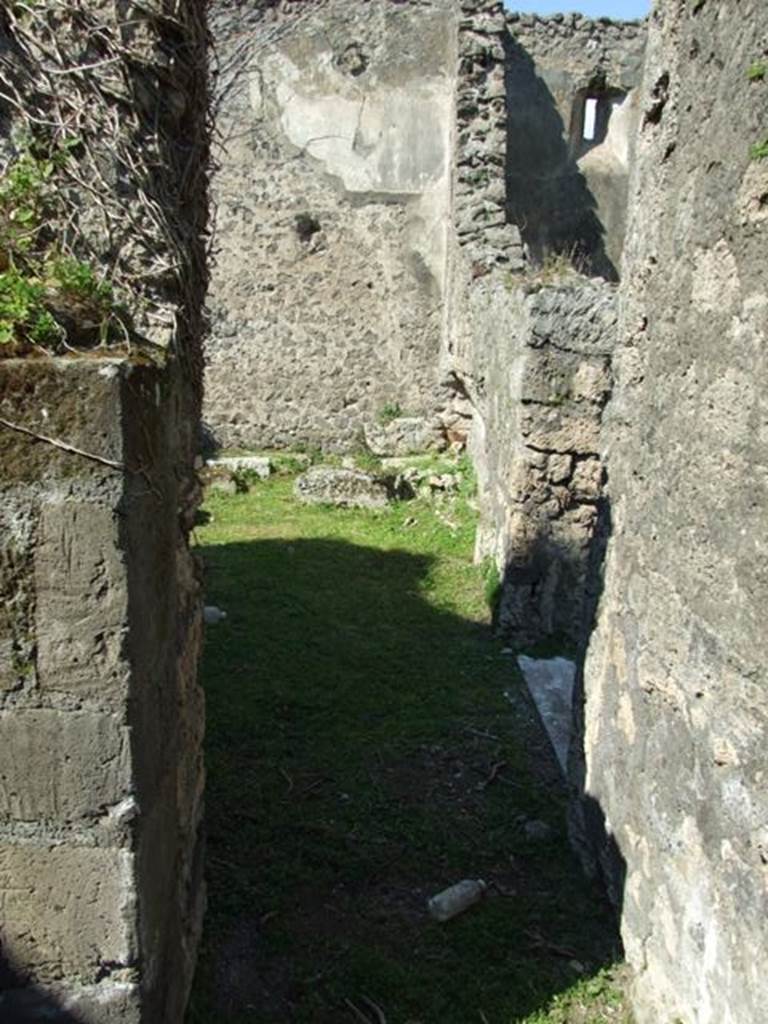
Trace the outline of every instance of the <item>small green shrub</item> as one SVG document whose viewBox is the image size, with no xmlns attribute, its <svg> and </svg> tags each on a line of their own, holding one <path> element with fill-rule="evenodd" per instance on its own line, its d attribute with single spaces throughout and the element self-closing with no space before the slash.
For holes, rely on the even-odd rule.
<svg viewBox="0 0 768 1024">
<path fill-rule="evenodd" d="M 753 144 L 750 149 L 750 157 L 754 160 L 760 160 L 768 158 L 768 138 L 767 138 L 761 142 Z"/>
<path fill-rule="evenodd" d="M 50 312 L 44 307 L 45 289 L 37 279 L 24 277 L 15 267 L 11 267 L 5 272 L 0 274 L 0 345 L 7 345 L 19 339 L 20 336 L 25 337 L 37 345 L 48 346 L 56 343 L 61 337 L 61 331 Z"/>
<path fill-rule="evenodd" d="M 70 138 L 51 146 L 39 140 L 27 139 L 20 146 L 20 152 L 0 176 L 0 344 L 7 352 L 22 353 L 31 345 L 55 351 L 68 342 L 73 345 L 106 344 L 114 334 L 115 340 L 124 341 L 128 338 L 126 311 L 117 303 L 111 284 L 101 278 L 91 264 L 61 251 L 55 229 L 61 206 L 57 193 L 56 172 L 64 167 L 81 140 Z"/>
<path fill-rule="evenodd" d="M 399 403 L 395 402 L 387 402 L 379 412 L 378 417 L 379 424 L 386 425 L 403 415 L 403 410 Z"/>
<path fill-rule="evenodd" d="M 58 257 L 49 262 L 46 266 L 51 282 L 62 291 L 81 301 L 91 302 L 111 306 L 113 302 L 113 290 L 108 281 L 99 280 L 93 268 L 89 263 L 82 262 L 70 257 Z"/>
<path fill-rule="evenodd" d="M 751 81 L 763 81 L 768 73 L 768 64 L 762 60 L 756 60 L 751 64 L 747 70 L 747 78 Z"/>
</svg>

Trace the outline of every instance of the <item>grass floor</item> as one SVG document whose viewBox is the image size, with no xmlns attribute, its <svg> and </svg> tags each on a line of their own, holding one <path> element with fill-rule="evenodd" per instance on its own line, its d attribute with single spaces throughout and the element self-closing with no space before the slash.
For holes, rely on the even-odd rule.
<svg viewBox="0 0 768 1024">
<path fill-rule="evenodd" d="M 206 567 L 206 602 L 226 609 L 227 619 L 207 631 L 203 675 L 207 696 L 208 914 L 188 1024 L 598 1024 L 628 1020 L 613 969 L 618 942 L 612 916 L 601 894 L 583 880 L 565 842 L 563 795 L 553 758 L 538 728 L 513 660 L 491 638 L 481 573 L 472 563 L 474 513 L 464 496 L 438 506 L 420 500 L 370 512 L 300 506 L 292 497 L 292 479 L 277 476 L 242 495 L 211 497 L 206 507 L 213 519 L 196 534 Z M 425 913 L 426 898 L 464 877 L 482 878 L 491 885 L 483 902 L 446 924 L 435 923 Z M 524 825 L 534 818 L 552 827 L 548 839 L 528 839 Z"/>
</svg>

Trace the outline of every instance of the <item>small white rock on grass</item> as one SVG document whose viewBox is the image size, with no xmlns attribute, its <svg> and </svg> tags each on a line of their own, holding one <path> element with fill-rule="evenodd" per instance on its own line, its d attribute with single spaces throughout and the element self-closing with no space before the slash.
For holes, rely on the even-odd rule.
<svg viewBox="0 0 768 1024">
<path fill-rule="evenodd" d="M 227 618 L 227 612 L 215 606 L 204 606 L 203 613 L 203 620 L 206 625 L 214 625 L 219 623 L 223 620 Z"/>
</svg>

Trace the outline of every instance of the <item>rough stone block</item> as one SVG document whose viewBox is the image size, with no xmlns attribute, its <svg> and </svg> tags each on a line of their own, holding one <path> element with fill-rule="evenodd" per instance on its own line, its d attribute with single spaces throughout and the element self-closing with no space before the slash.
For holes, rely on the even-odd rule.
<svg viewBox="0 0 768 1024">
<path fill-rule="evenodd" d="M 43 983 L 73 975 L 85 982 L 96 982 L 103 964 L 130 966 L 136 960 L 133 855 L 125 850 L 79 847 L 53 846 L 46 848 L 5 844 L 0 846 L 0 942 L 5 960 L 19 967 L 29 979 Z"/>
<path fill-rule="evenodd" d="M 110 508 L 72 501 L 44 505 L 41 515 L 39 544 L 35 554 L 36 618 L 39 685 L 44 690 L 73 693 L 107 701 L 118 697 L 124 686 L 127 668 L 122 657 L 127 618 L 127 590 L 124 566 L 118 548 L 118 528 L 115 515 Z"/>
<path fill-rule="evenodd" d="M 8 711 L 0 714 L 0 819 L 27 821 L 38 819 L 69 821 L 99 814 L 102 810 L 126 797 L 131 789 L 128 732 L 117 716 L 86 712 L 35 709 Z"/>
<path fill-rule="evenodd" d="M 580 497 L 585 497 L 591 499 L 597 499 L 602 491 L 604 471 L 599 459 L 595 456 L 577 461 L 573 472 L 572 487 L 575 493 Z"/>
<path fill-rule="evenodd" d="M 387 484 L 371 475 L 358 470 L 319 466 L 311 469 L 296 480 L 295 491 L 299 500 L 308 504 L 329 504 L 343 507 L 376 508 L 384 507 L 390 498 Z"/>
<path fill-rule="evenodd" d="M 270 458 L 266 456 L 239 456 L 237 457 L 224 457 L 208 460 L 207 466 L 216 469 L 224 469 L 234 472 L 252 472 L 263 479 L 268 478 L 273 470 Z"/>
<path fill-rule="evenodd" d="M 600 451 L 600 421 L 598 417 L 574 413 L 568 404 L 549 407 L 539 406 L 527 408 L 522 420 L 522 433 L 527 444 L 535 448 L 549 451 L 579 453 L 595 453 Z"/>
</svg>

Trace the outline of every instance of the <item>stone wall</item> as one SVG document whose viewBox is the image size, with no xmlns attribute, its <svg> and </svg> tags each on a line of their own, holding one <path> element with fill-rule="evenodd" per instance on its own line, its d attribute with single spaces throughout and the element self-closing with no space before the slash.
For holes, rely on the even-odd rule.
<svg viewBox="0 0 768 1024">
<path fill-rule="evenodd" d="M 493 277 L 475 284 L 469 295 L 468 317 L 481 326 L 472 339 L 470 365 L 478 413 L 471 442 L 480 474 L 482 504 L 477 543 L 477 558 L 492 558 L 502 574 L 502 588 L 495 623 L 500 633 L 521 643 L 557 635 L 577 642 L 582 634 L 593 565 L 593 550 L 603 531 L 605 510 L 602 498 L 604 471 L 599 453 L 602 414 L 612 386 L 611 357 L 616 331 L 616 291 L 602 282 L 591 284 L 574 276 L 557 284 L 507 288 Z"/>
<path fill-rule="evenodd" d="M 42 359 L 0 362 L 0 416 L 16 429 L 3 429 L 2 532 L 3 537 L 0 702 L 0 883 L 3 984 L 0 1017 L 15 1021 L 54 1019 L 86 1021 L 180 1021 L 191 977 L 202 906 L 200 847 L 202 702 L 195 679 L 200 633 L 198 586 L 178 519 L 190 511 L 192 497 L 177 478 L 179 394 L 167 371 L 112 360 Z M 41 434 L 86 453 L 77 454 L 19 431 Z"/>
<path fill-rule="evenodd" d="M 612 388 L 611 355 L 616 339 L 616 287 L 605 279 L 586 276 L 585 271 L 603 269 L 595 247 L 585 247 L 573 268 L 570 249 L 553 262 L 550 258 L 560 245 L 555 236 L 567 220 L 546 204 L 537 182 L 545 179 L 576 219 L 567 229 L 573 242 L 584 223 L 573 193 L 577 188 L 601 246 L 604 235 L 619 249 L 623 240 L 615 219 L 606 227 L 600 218 L 611 213 L 589 190 L 595 182 L 570 154 L 563 122 L 581 101 L 579 90 L 596 80 L 619 82 L 626 91 L 639 82 L 640 26 L 590 22 L 576 17 L 546 19 L 505 15 L 501 3 L 467 2 L 461 24 L 458 106 L 457 243 L 453 258 L 449 341 L 445 358 L 446 378 L 454 377 L 457 409 L 471 425 L 470 446 L 478 474 L 481 510 L 476 555 L 495 562 L 503 581 L 496 625 L 502 634 L 523 643 L 558 634 L 578 642 L 592 603 L 594 567 L 599 561 L 606 511 L 602 498 L 604 471 L 599 454 L 602 413 Z M 548 235 L 537 235 L 525 204 L 536 194 Z M 625 131 L 638 122 L 635 113 L 624 119 Z M 493 133 L 488 131 L 487 107 L 494 113 Z M 503 192 L 504 217 L 495 204 Z M 615 178 L 619 198 L 625 186 Z"/>
<path fill-rule="evenodd" d="M 652 17 L 642 97 L 643 117 L 633 178 L 622 296 L 616 394 L 608 418 L 609 497 L 613 524 L 597 627 L 583 674 L 585 766 L 574 761 L 575 777 L 584 794 L 574 813 L 574 836 L 603 867 L 620 907 L 626 954 L 636 974 L 634 1001 L 639 1024 L 750 1024 L 764 1019 L 768 985 L 765 969 L 768 866 L 766 751 L 768 708 L 763 612 L 768 594 L 766 421 L 768 302 L 765 268 L 768 162 L 750 156 L 750 148 L 767 134 L 768 81 L 746 71 L 768 54 L 768 22 L 763 0 L 662 1 Z"/>
<path fill-rule="evenodd" d="M 505 161 L 507 152 L 507 109 L 505 75 L 506 61 L 506 24 L 502 3 L 485 0 L 462 0 L 459 39 L 458 84 L 456 102 L 457 134 L 454 215 L 456 232 L 463 257 L 470 262 L 473 274 L 476 278 L 496 266 L 514 270 L 522 267 L 522 244 L 517 224 L 508 222 Z"/>
<path fill-rule="evenodd" d="M 509 104 L 507 167 L 509 217 L 520 226 L 524 240 L 536 262 L 544 261 L 549 253 L 564 252 L 588 271 L 615 280 L 618 276 L 624 232 L 631 145 L 639 116 L 635 91 L 642 67 L 646 28 L 643 22 L 616 22 L 606 18 L 592 21 L 577 14 L 543 17 L 510 13 L 507 17 L 507 93 L 515 100 Z M 596 115 L 592 139 L 585 138 L 585 112 L 591 99 Z"/>
<path fill-rule="evenodd" d="M 359 445 L 367 428 L 374 446 L 387 447 L 377 427 L 382 412 L 422 419 L 420 445 L 431 441 L 428 422 L 442 404 L 438 368 L 443 329 L 451 181 L 457 14 L 452 0 L 434 0 L 411 6 L 393 1 L 329 0 L 307 6 L 282 2 L 259 18 L 254 5 L 214 5 L 214 24 L 219 54 L 218 127 L 222 142 L 212 191 L 217 208 L 217 259 L 211 286 L 212 333 L 208 347 L 206 421 L 215 438 L 224 445 L 275 446 L 303 444 L 345 449 Z"/>
<path fill-rule="evenodd" d="M 38 350 L 24 359 L 0 359 L 0 539 L 0 1019 L 11 1022 L 181 1022 L 193 971 L 203 906 L 201 847 L 203 705 L 195 674 L 200 641 L 199 584 L 187 541 L 199 492 L 193 467 L 199 422 L 202 302 L 205 289 L 206 35 L 202 3 L 145 2 L 134 7 L 120 2 L 75 9 L 45 3 L 8 7 L 0 17 L 0 71 L 5 99 L 0 126 L 36 133 L 42 123 L 78 133 L 71 159 L 62 164 L 56 189 L 78 214 L 57 222 L 54 206 L 47 228 L 70 252 L 113 275 L 132 314 L 129 354 L 77 350 L 75 336 L 63 358 Z M 23 135 L 5 136 L 3 158 L 12 157 Z"/>
</svg>

